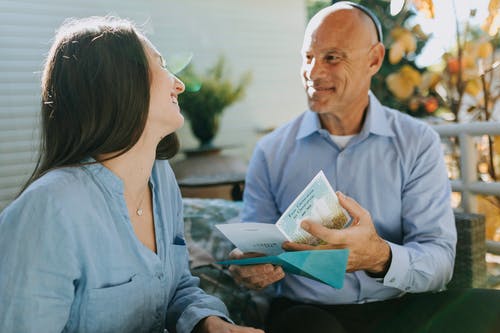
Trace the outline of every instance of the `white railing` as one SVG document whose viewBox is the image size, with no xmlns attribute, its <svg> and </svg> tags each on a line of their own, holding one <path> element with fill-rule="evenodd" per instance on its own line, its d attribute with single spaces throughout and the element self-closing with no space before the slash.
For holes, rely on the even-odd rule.
<svg viewBox="0 0 500 333">
<path fill-rule="evenodd" d="M 482 182 L 477 180 L 477 158 L 478 156 L 474 141 L 474 136 L 491 135 L 500 135 L 500 123 L 496 122 L 473 122 L 471 123 L 449 124 L 431 125 L 438 132 L 441 137 L 458 137 L 460 152 L 460 171 L 461 179 L 451 181 L 452 190 L 458 192 L 462 192 L 462 197 L 461 206 L 466 213 L 472 213 L 477 212 L 476 194 L 500 196 L 500 182 Z M 486 240 L 487 251 L 491 253 L 500 254 L 500 242 Z"/>
</svg>

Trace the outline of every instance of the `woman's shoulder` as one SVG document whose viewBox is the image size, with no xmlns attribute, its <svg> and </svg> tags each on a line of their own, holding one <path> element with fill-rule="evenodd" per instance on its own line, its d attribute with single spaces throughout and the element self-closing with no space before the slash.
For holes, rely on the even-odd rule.
<svg viewBox="0 0 500 333">
<path fill-rule="evenodd" d="M 10 205 L 6 207 L 3 213 L 24 216 L 28 211 L 32 216 L 36 211 L 36 214 L 44 214 L 57 212 L 66 207 L 73 201 L 77 205 L 78 197 L 85 193 L 85 188 L 89 186 L 89 176 L 82 167 L 68 167 L 50 171 L 35 181 L 26 188 Z"/>
<path fill-rule="evenodd" d="M 65 167 L 63 168 L 55 169 L 48 172 L 31 184 L 22 194 L 26 194 L 30 193 L 30 196 L 37 195 L 41 193 L 64 195 L 70 194 L 75 191 L 80 191 L 89 185 L 89 173 L 82 167 Z"/>
</svg>

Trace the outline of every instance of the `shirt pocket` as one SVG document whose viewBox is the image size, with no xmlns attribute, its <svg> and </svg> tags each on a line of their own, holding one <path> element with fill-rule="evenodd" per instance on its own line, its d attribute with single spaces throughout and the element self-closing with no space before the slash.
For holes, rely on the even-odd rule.
<svg viewBox="0 0 500 333">
<path fill-rule="evenodd" d="M 169 249 L 171 265 L 173 273 L 173 281 L 172 285 L 175 289 L 176 285 L 178 284 L 183 273 L 186 271 L 188 263 L 188 257 L 187 246 L 182 244 L 170 244 Z"/>
<path fill-rule="evenodd" d="M 155 315 L 155 307 L 150 296 L 154 294 L 154 290 L 149 290 L 154 288 L 153 277 L 135 275 L 128 281 L 121 284 L 108 286 L 101 288 L 89 289 L 87 292 L 83 319 L 84 323 L 84 332 L 98 332 L 102 333 L 109 332 L 150 332 L 154 331 L 153 327 L 162 327 L 161 318 Z"/>
</svg>

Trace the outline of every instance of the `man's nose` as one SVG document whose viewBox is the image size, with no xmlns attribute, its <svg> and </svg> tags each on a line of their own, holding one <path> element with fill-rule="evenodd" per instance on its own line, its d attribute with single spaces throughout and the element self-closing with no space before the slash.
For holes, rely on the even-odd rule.
<svg viewBox="0 0 500 333">
<path fill-rule="evenodd" d="M 309 63 L 305 64 L 304 69 L 304 74 L 307 79 L 313 81 L 322 77 L 324 70 L 319 61 L 318 61 L 314 58 L 312 59 L 311 59 Z"/>
</svg>

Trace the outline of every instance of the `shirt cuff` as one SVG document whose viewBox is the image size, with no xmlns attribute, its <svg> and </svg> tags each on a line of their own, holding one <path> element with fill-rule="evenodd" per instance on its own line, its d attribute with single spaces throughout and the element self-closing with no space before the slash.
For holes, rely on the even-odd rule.
<svg viewBox="0 0 500 333">
<path fill-rule="evenodd" d="M 190 311 L 185 311 L 191 313 L 184 313 L 179 320 L 176 326 L 177 328 L 177 332 L 187 333 L 191 332 L 199 321 L 209 316 L 214 316 L 219 317 L 230 323 L 234 324 L 234 322 L 224 313 L 211 309 L 199 309 L 194 313 Z"/>
<path fill-rule="evenodd" d="M 410 260 L 408 252 L 403 246 L 388 242 L 388 243 L 391 248 L 392 258 L 389 269 L 386 274 L 383 280 L 383 285 L 390 287 L 397 288 L 404 291 L 409 291 L 411 288 L 409 284 L 408 277 L 409 272 L 410 268 Z"/>
</svg>

